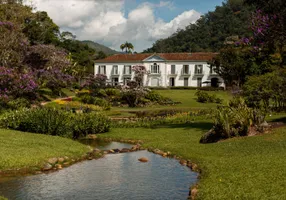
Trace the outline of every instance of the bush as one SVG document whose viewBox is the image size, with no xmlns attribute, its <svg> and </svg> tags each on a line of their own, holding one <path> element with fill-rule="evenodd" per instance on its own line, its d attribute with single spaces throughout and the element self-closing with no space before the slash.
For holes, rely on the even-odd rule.
<svg viewBox="0 0 286 200">
<path fill-rule="evenodd" d="M 165 97 L 161 95 L 154 91 L 149 91 L 145 96 L 145 98 L 151 101 L 152 102 L 157 103 L 161 105 L 171 104 L 172 105 L 176 104 L 179 102 L 175 102 L 171 99 L 167 97 Z"/>
<path fill-rule="evenodd" d="M 111 88 L 106 88 L 105 91 L 106 95 L 110 97 L 111 96 L 115 96 L 119 97 L 120 95 L 120 90 L 119 89 Z"/>
<path fill-rule="evenodd" d="M 195 93 L 195 94 L 197 97 L 197 102 L 204 103 L 216 103 L 220 104 L 224 101 L 223 100 L 219 98 L 214 94 L 215 95 L 210 95 L 206 92 L 204 91 L 200 91 L 200 90 Z"/>
<path fill-rule="evenodd" d="M 91 113 L 83 114 L 77 114 L 73 116 L 74 118 L 74 123 L 75 121 L 73 128 L 73 137 L 76 138 L 83 137 L 89 134 L 93 134 L 100 133 L 108 132 L 110 127 L 110 122 L 108 118 L 104 115 L 100 113 L 92 112 Z"/>
<path fill-rule="evenodd" d="M 51 135 L 56 135 L 66 137 L 72 137 L 71 118 L 69 113 L 64 111 L 51 108 L 38 108 L 34 109 L 22 109 L 17 111 L 13 111 L 6 113 L 1 116 L 0 122 L 0 126 L 4 128 L 8 128 L 21 131 L 37 133 Z"/>
<path fill-rule="evenodd" d="M 1 115 L 0 120 L 0 127 L 5 128 L 17 130 L 25 132 L 29 132 L 36 133 L 73 138 L 75 139 L 81 136 L 85 136 L 88 134 L 103 133 L 109 131 L 110 122 L 108 118 L 104 115 L 98 112 L 82 113 L 78 114 L 52 108 L 38 108 L 34 109 L 23 109 L 16 111 L 11 111 Z"/>
<path fill-rule="evenodd" d="M 103 107 L 104 110 L 110 110 L 111 106 L 110 102 L 107 101 L 107 100 L 95 97 L 93 99 L 93 104 L 95 105 L 99 105 L 97 106 Z"/>
<path fill-rule="evenodd" d="M 26 100 L 28 99 L 22 98 L 17 98 L 17 99 L 9 101 L 7 104 L 8 108 L 9 108 L 13 110 L 19 109 L 22 108 L 29 108 L 31 105 L 30 101 Z"/>
<path fill-rule="evenodd" d="M 206 143 L 215 142 L 224 139 L 240 136 L 247 136 L 249 133 L 251 127 L 255 127 L 257 132 L 260 126 L 264 121 L 265 117 L 265 113 L 258 110 L 252 109 L 247 106 L 245 102 L 242 98 L 236 98 L 230 102 L 228 106 L 219 106 L 214 113 L 213 120 L 214 118 L 214 124 L 213 129 L 208 132 L 201 138 L 200 143 Z"/>
</svg>

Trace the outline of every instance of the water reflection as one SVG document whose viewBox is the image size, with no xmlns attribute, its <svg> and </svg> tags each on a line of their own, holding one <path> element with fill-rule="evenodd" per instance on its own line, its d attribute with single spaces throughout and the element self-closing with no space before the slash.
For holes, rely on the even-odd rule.
<svg viewBox="0 0 286 200">
<path fill-rule="evenodd" d="M 187 199 L 189 191 L 189 186 L 196 181 L 196 174 L 191 172 L 189 168 L 181 166 L 176 160 L 164 158 L 158 155 L 145 151 L 131 153 L 108 155 L 102 159 L 82 162 L 60 171 L 54 173 L 18 178 L 14 178 L 0 183 L 0 195 L 4 196 L 12 200 L 35 200 L 39 199 L 44 200 L 61 200 L 65 199 L 69 200 L 78 199 L 85 200 L 134 199 L 138 200 L 153 199 Z M 142 163 L 137 160 L 141 157 L 147 157 L 150 161 L 146 163 Z"/>
</svg>

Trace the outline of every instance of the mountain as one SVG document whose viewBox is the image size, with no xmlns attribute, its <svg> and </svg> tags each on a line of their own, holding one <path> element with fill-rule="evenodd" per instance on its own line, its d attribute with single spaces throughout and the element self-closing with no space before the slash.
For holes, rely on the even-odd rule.
<svg viewBox="0 0 286 200">
<path fill-rule="evenodd" d="M 244 4 L 244 0 L 228 0 L 223 2 L 221 6 L 217 6 L 215 10 L 207 13 L 201 16 L 201 17 L 195 24 L 191 24 L 182 30 L 178 30 L 176 33 L 165 39 L 161 39 L 155 42 L 152 47 L 144 51 L 144 53 L 150 53 L 155 52 L 160 53 L 183 52 L 200 52 L 205 51 L 216 52 L 220 50 L 223 46 L 226 39 L 232 36 L 238 36 L 239 38 L 248 37 L 252 36 L 252 32 L 250 28 L 251 22 L 250 18 L 254 7 Z"/>
<path fill-rule="evenodd" d="M 86 44 L 91 48 L 96 50 L 96 52 L 100 52 L 101 51 L 105 53 L 107 55 L 111 55 L 121 53 L 116 51 L 112 49 L 110 49 L 110 48 L 98 43 L 91 41 L 87 40 L 85 41 L 80 41 L 84 44 Z"/>
</svg>

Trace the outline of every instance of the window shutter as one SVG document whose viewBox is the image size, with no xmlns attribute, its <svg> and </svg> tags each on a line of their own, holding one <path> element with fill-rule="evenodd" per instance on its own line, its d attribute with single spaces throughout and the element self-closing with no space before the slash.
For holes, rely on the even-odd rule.
<svg viewBox="0 0 286 200">
<path fill-rule="evenodd" d="M 106 66 L 104 66 L 104 74 L 106 74 Z"/>
</svg>

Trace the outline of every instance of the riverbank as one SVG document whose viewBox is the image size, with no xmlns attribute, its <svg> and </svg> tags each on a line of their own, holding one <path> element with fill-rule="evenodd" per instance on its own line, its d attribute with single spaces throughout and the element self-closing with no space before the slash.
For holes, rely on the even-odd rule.
<svg viewBox="0 0 286 200">
<path fill-rule="evenodd" d="M 199 192 L 197 198 L 206 200 L 211 199 L 286 199 L 286 195 L 284 192 L 286 185 L 285 181 L 282 177 L 286 176 L 285 166 L 286 162 L 284 158 L 286 157 L 286 128 L 278 128 L 269 133 L 263 135 L 248 137 L 236 138 L 212 144 L 200 144 L 198 139 L 213 125 L 207 121 L 201 121 L 193 124 L 185 125 L 173 125 L 151 129 L 140 128 L 114 129 L 109 133 L 100 135 L 101 138 L 111 138 L 115 140 L 125 139 L 138 140 L 143 140 L 143 146 L 147 148 L 160 149 L 164 151 L 169 151 L 172 153 L 197 164 L 201 171 L 198 187 Z"/>
<path fill-rule="evenodd" d="M 91 150 L 87 146 L 73 140 L 60 137 L 37 134 L 27 133 L 16 131 L 0 129 L 0 139 L 1 143 L 0 148 L 0 171 L 6 171 L 18 169 L 29 169 L 40 170 L 36 168 L 38 168 L 44 164 L 47 159 L 57 157 L 62 157 L 66 156 L 70 158 L 76 158 L 80 157 L 85 153 Z"/>
</svg>

